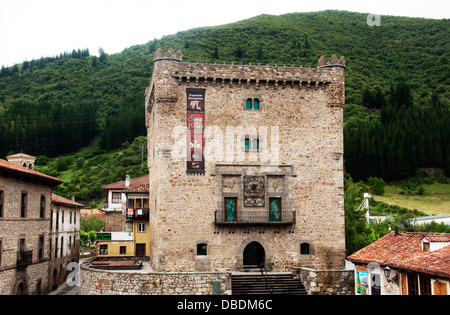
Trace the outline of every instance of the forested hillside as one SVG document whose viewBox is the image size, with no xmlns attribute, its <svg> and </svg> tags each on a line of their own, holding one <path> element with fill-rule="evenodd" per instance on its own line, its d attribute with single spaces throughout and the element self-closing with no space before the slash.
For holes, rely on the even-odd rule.
<svg viewBox="0 0 450 315">
<path fill-rule="evenodd" d="M 85 50 L 62 54 L 54 58 L 45 58 L 2 69 L 0 73 L 0 158 L 8 153 L 22 151 L 29 154 L 53 157 L 77 151 L 96 137 L 100 137 L 99 148 L 104 152 L 120 147 L 122 143 L 145 134 L 144 111 L 144 92 L 151 77 L 153 53 L 159 46 L 165 50 L 170 47 L 182 50 L 184 60 L 214 62 L 316 66 L 320 56 L 344 55 L 346 59 L 345 158 L 346 170 L 357 180 L 375 176 L 391 180 L 407 177 L 422 166 L 443 168 L 450 176 L 450 114 L 449 110 L 450 88 L 450 46 L 449 41 L 450 21 L 400 17 L 382 16 L 380 27 L 368 27 L 365 14 L 340 11 L 324 11 L 312 13 L 295 13 L 278 16 L 262 15 L 244 21 L 216 27 L 204 27 L 181 32 L 125 49 L 122 53 L 110 55 L 102 51 L 99 57 L 92 56 Z"/>
</svg>

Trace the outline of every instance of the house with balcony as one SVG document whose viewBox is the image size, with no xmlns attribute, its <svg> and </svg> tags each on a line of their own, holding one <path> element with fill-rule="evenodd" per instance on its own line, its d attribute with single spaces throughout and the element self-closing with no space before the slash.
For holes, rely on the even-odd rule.
<svg viewBox="0 0 450 315">
<path fill-rule="evenodd" d="M 107 196 L 104 209 L 105 216 L 105 232 L 97 233 L 97 251 L 98 257 L 147 257 L 149 254 L 149 175 L 132 179 L 127 175 L 126 180 L 104 186 Z"/>
</svg>

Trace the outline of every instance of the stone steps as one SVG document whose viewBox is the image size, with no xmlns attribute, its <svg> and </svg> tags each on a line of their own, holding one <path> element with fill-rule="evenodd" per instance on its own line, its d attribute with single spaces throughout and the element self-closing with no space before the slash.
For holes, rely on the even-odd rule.
<svg viewBox="0 0 450 315">
<path fill-rule="evenodd" d="M 242 273 L 237 274 L 232 274 L 232 295 L 271 294 L 298 295 L 307 295 L 307 291 L 299 279 L 294 277 L 291 273 L 248 273 L 250 274 Z"/>
</svg>

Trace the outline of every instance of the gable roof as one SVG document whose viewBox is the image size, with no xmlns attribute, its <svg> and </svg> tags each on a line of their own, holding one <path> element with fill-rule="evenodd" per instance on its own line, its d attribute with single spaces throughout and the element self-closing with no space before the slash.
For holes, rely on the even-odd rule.
<svg viewBox="0 0 450 315">
<path fill-rule="evenodd" d="M 139 187 L 141 187 L 149 184 L 149 175 L 148 175 L 140 177 L 131 179 L 130 179 L 129 183 L 129 187 L 125 187 L 125 181 L 121 181 L 116 183 L 106 185 L 102 187 L 103 189 L 108 190 L 119 190 L 134 191 L 138 191 Z M 146 192 L 147 190 L 148 192 L 148 186 L 147 188 Z M 145 190 L 141 190 L 144 191 L 145 193 Z"/>
<path fill-rule="evenodd" d="M 23 167 L 2 159 L 0 159 L 0 176 L 8 178 L 15 178 L 18 180 L 44 184 L 48 185 L 52 187 L 55 187 L 63 183 L 63 181 L 59 179 L 49 176 L 28 168 Z"/>
<path fill-rule="evenodd" d="M 437 240 L 440 242 L 450 242 L 450 234 L 446 233 L 423 233 L 401 232 L 396 236 L 394 231 L 385 236 L 346 258 L 351 262 L 364 264 L 375 263 L 384 266 L 430 274 L 448 278 L 450 278 L 450 245 L 434 251 L 422 251 L 422 242 L 423 238 Z"/>
<path fill-rule="evenodd" d="M 80 208 L 85 206 L 68 199 L 62 197 L 53 193 L 52 194 L 52 202 L 56 204 L 60 204 L 68 206 Z"/>
</svg>

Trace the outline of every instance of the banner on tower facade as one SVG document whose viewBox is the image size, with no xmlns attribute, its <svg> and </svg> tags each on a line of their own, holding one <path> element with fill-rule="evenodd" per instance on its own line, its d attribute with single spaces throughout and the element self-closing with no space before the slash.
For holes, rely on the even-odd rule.
<svg viewBox="0 0 450 315">
<path fill-rule="evenodd" d="M 187 173 L 199 173 L 203 174 L 205 172 L 204 149 L 205 114 L 205 89 L 187 89 Z"/>
</svg>

